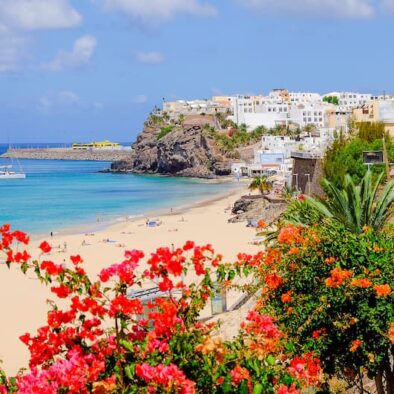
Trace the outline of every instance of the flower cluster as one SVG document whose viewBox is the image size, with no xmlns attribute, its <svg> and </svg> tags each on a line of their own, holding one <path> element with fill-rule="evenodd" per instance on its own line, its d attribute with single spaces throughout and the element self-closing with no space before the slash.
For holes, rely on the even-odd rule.
<svg viewBox="0 0 394 394">
<path fill-rule="evenodd" d="M 22 372 L 14 379 L 8 379 L 0 373 L 0 393 L 36 393 L 40 394 L 59 393 L 96 393 L 127 392 L 137 387 L 143 392 L 192 394 L 202 392 L 227 392 L 238 385 L 249 392 L 296 393 L 300 390 L 318 385 L 318 360 L 311 355 L 302 357 L 295 364 L 294 353 L 287 354 L 285 338 L 269 314 L 261 314 L 258 309 L 250 311 L 237 338 L 225 342 L 215 335 L 217 327 L 212 323 L 202 323 L 198 321 L 200 314 L 217 290 L 217 281 L 222 288 L 230 287 L 237 278 L 264 267 L 274 267 L 281 262 L 281 256 L 274 248 L 254 255 L 240 254 L 237 262 L 223 264 L 221 255 L 215 253 L 211 245 L 197 246 L 191 240 L 178 249 L 159 248 L 144 261 L 144 252 L 136 250 L 126 251 L 123 261 L 102 270 L 94 282 L 88 277 L 83 267 L 83 258 L 79 255 L 70 255 L 70 265 L 49 260 L 52 246 L 44 240 L 39 246 L 39 259 L 33 260 L 27 251 L 16 251 L 20 244 L 28 245 L 29 239 L 25 233 L 18 231 L 11 232 L 9 225 L 0 228 L 0 249 L 6 256 L 8 264 L 19 263 L 23 274 L 30 270 L 61 300 L 62 310 L 53 302 L 47 316 L 47 324 L 39 328 L 35 335 L 27 333 L 19 337 L 30 351 L 29 370 Z M 265 284 L 269 291 L 279 291 L 285 282 L 279 271 L 275 270 L 266 276 Z M 147 301 L 131 296 L 131 290 L 150 289 L 154 282 L 158 295 Z M 283 239 L 302 242 L 300 232 L 293 228 Z M 292 302 L 292 292 L 288 291 L 282 298 L 284 303 Z M 188 280 L 186 275 L 192 272 L 194 280 Z M 145 271 L 136 269 L 144 265 L 148 267 Z"/>
</svg>

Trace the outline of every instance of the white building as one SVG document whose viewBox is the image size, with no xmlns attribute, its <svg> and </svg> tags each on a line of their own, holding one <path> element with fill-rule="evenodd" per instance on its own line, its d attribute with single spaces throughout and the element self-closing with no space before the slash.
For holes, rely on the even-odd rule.
<svg viewBox="0 0 394 394">
<path fill-rule="evenodd" d="M 372 99 L 372 94 L 364 94 L 353 92 L 332 92 L 327 94 L 323 96 L 325 97 L 330 96 L 334 96 L 338 97 L 338 110 L 341 112 L 351 112 L 355 108 L 359 107 L 365 104 Z"/>
<path fill-rule="evenodd" d="M 171 117 L 175 118 L 182 114 L 183 115 L 198 115 L 202 114 L 213 115 L 216 113 L 227 113 L 229 110 L 229 105 L 225 106 L 218 102 L 210 100 L 177 100 L 179 101 L 167 102 L 163 102 L 163 112 L 165 112 Z"/>
<path fill-rule="evenodd" d="M 332 109 L 332 105 L 324 102 L 319 94 L 307 92 L 303 93 L 295 92 L 289 92 L 284 89 L 276 89 L 270 92 L 268 96 L 234 96 L 231 101 L 233 108 L 233 115 L 232 119 L 235 123 L 240 124 L 245 123 L 250 130 L 262 125 L 267 128 L 273 128 L 277 126 L 282 126 L 286 127 L 292 125 L 302 128 L 310 124 L 314 125 L 318 128 L 327 127 L 327 110 Z"/>
</svg>

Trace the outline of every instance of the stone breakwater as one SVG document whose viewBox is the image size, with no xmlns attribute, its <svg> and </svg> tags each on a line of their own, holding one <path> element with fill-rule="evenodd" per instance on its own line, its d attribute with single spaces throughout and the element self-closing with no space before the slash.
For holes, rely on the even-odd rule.
<svg viewBox="0 0 394 394">
<path fill-rule="evenodd" d="M 0 157 L 7 158 L 52 160 L 66 160 L 89 161 L 109 161 L 111 162 L 130 159 L 132 150 L 74 150 L 70 148 L 37 148 L 33 149 L 10 149 Z"/>
</svg>

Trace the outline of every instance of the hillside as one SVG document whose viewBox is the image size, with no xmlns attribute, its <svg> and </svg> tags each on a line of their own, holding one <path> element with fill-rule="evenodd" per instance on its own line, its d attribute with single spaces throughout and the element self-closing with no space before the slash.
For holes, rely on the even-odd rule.
<svg viewBox="0 0 394 394">
<path fill-rule="evenodd" d="M 157 117 L 153 115 L 145 122 L 144 127 L 133 146 L 131 159 L 114 162 L 111 167 L 111 171 L 150 174 L 159 174 L 194 177 L 211 178 L 218 176 L 229 175 L 231 171 L 231 161 L 222 154 L 214 138 L 206 130 L 208 126 L 216 128 L 217 122 L 213 116 L 202 115 L 185 117 L 177 122 Z"/>
</svg>

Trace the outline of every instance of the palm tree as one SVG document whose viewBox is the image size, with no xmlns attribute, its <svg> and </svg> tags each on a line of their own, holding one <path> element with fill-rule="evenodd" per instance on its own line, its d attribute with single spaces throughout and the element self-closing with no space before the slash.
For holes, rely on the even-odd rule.
<svg viewBox="0 0 394 394">
<path fill-rule="evenodd" d="M 358 186 L 355 185 L 350 175 L 346 175 L 343 189 L 338 188 L 331 182 L 327 180 L 323 180 L 323 185 L 327 192 L 328 196 L 327 200 L 323 200 L 319 201 L 310 197 L 306 197 L 306 203 L 317 211 L 324 217 L 338 221 L 345 225 L 347 229 L 355 233 L 361 233 L 367 226 L 377 231 L 382 230 L 385 225 L 393 214 L 394 200 L 394 179 L 386 185 L 381 194 L 378 194 L 378 189 L 383 177 L 384 173 L 380 174 L 374 184 L 372 178 L 372 174 L 369 169 Z"/>
<path fill-rule="evenodd" d="M 272 183 L 268 180 L 267 176 L 264 175 L 262 176 L 255 177 L 249 186 L 249 189 L 253 191 L 254 190 L 259 190 L 261 194 L 263 194 L 267 191 L 273 190 L 272 189 Z"/>
</svg>

